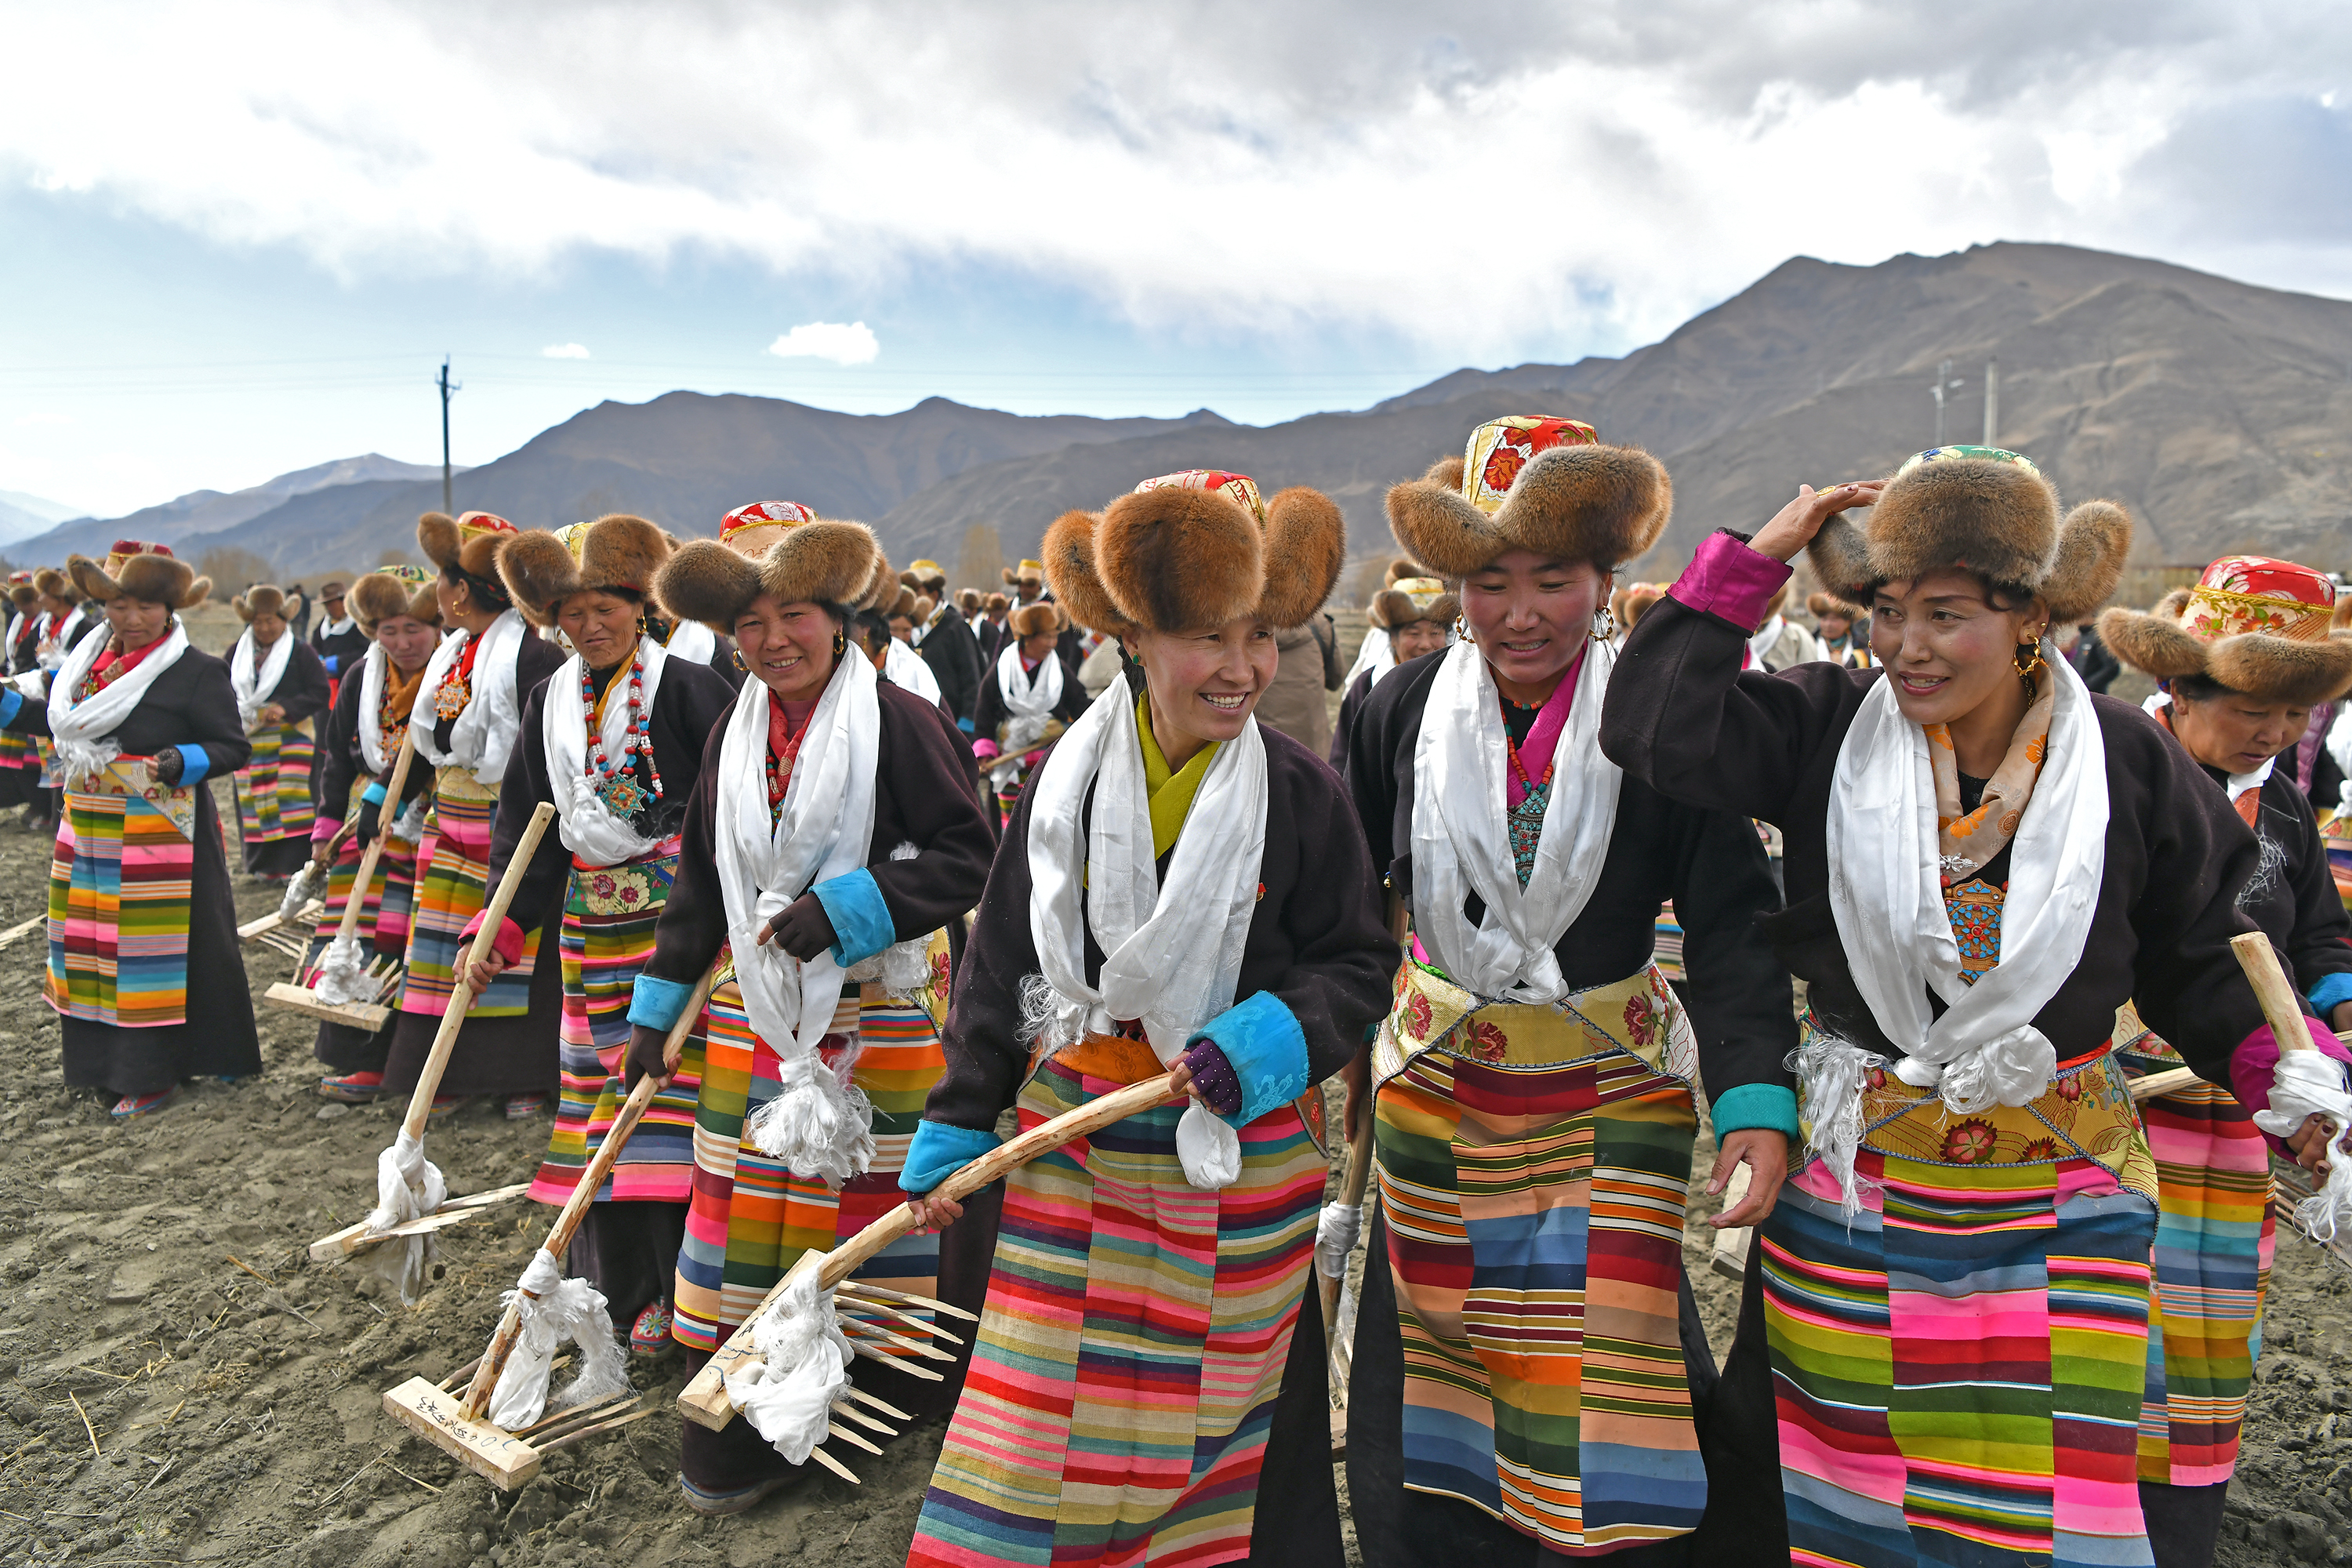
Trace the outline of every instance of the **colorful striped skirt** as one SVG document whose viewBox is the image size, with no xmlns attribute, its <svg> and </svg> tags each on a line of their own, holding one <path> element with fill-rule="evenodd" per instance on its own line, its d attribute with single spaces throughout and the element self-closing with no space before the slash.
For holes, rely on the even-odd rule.
<svg viewBox="0 0 2352 1568">
<path fill-rule="evenodd" d="M 1696 1041 L 1664 976 L 1654 968 L 1551 1005 L 1486 1005 L 1422 964 L 1401 969 L 1395 1005 L 1374 1047 L 1377 1169 L 1403 1352 L 1402 1476 L 1407 1490 L 1462 1499 L 1559 1553 L 1590 1556 L 1684 1535 L 1696 1527 L 1708 1498 L 1678 1323 L 1682 1228 L 1698 1117 L 1689 1084 Z"/>
<path fill-rule="evenodd" d="M 194 859 L 195 786 L 167 787 L 152 779 L 145 757 L 122 757 L 96 775 L 77 779 L 66 792 L 50 869 L 45 997 L 56 1011 L 73 1019 L 126 1028 L 175 1026 L 187 1022 L 188 946 Z"/>
<path fill-rule="evenodd" d="M 897 1181 L 929 1092 L 945 1070 L 942 1048 L 930 1013 L 918 1002 L 892 1001 L 875 984 L 846 989 L 821 1051 L 828 1062 L 858 1045 L 852 1078 L 870 1100 L 877 1150 L 868 1172 L 835 1191 L 817 1180 L 799 1178 L 742 1139 L 743 1123 L 777 1093 L 778 1058 L 751 1030 L 736 984 L 730 978 L 716 988 L 687 1047 L 688 1062 L 701 1056 L 699 1090 L 694 1112 L 692 1195 L 676 1279 L 673 1336 L 693 1350 L 716 1351 L 805 1250 L 832 1248 L 904 1201 Z M 939 1266 L 939 1237 L 915 1234 L 890 1245 L 854 1276 L 916 1294 L 935 1295 Z"/>
<path fill-rule="evenodd" d="M 676 837 L 639 860 L 611 868 L 572 866 L 560 934 L 562 994 L 559 1054 L 561 1083 L 556 1125 L 530 1194 L 536 1201 L 560 1205 L 569 1198 L 586 1167 L 600 1149 L 626 1097 L 625 1061 L 633 1031 L 627 1017 L 635 980 L 653 953 L 656 925 L 678 865 Z M 697 1098 L 701 1076 L 701 1055 L 689 1041 L 672 1083 L 655 1096 L 595 1200 L 687 1203 L 692 1194 Z"/>
<path fill-rule="evenodd" d="M 234 774 L 242 844 L 248 846 L 291 837 L 309 838 L 316 817 L 310 780 L 315 749 L 310 719 L 297 723 L 262 727 L 249 733 L 252 748 L 250 762 Z"/>
<path fill-rule="evenodd" d="M 2139 1107 L 2158 1175 L 2158 1217 L 2154 1250 L 2156 1304 L 2150 1319 L 2146 1389 L 2139 1436 L 2138 1475 L 2143 1482 L 2184 1486 L 2225 1484 L 2233 1475 L 2260 1334 L 2260 1320 L 2275 1249 L 2275 1220 L 2267 1145 L 2248 1114 L 2226 1090 L 2201 1081 Z M 2187 1065 L 2126 1006 L 2119 1011 L 2115 1049 L 2131 1077 Z"/>
<path fill-rule="evenodd" d="M 488 864 L 497 805 L 496 792 L 478 784 L 461 768 L 442 769 L 418 853 L 415 916 L 406 955 L 406 981 L 401 1003 L 401 1012 L 437 1019 L 445 1013 L 455 989 L 456 969 L 463 955 L 462 931 L 488 900 Z M 541 931 L 527 932 L 521 956 L 472 1003 L 467 1017 L 519 1016 L 527 1013 Z"/>
<path fill-rule="evenodd" d="M 2323 826 L 2323 842 L 2332 879 L 2340 900 L 2348 910 L 2352 910 L 2352 836 L 2347 836 L 2352 825 L 2332 814 Z"/>
<path fill-rule="evenodd" d="M 20 805 L 30 799 L 37 782 L 39 759 L 32 736 L 15 731 L 0 731 L 0 807 Z"/>
<path fill-rule="evenodd" d="M 1848 1226 L 1833 1178 L 1815 1161 L 1791 1178 L 1758 1237 L 1791 1562 L 1813 1564 L 2151 1564 L 2137 1485 L 2139 1421 L 2146 1375 L 2158 1176 L 2118 1064 L 2106 1055 L 2070 1068 L 2032 1105 L 1956 1117 L 1934 1095 L 1874 1070 L 1864 1103 L 1864 1211 Z"/>
<path fill-rule="evenodd" d="M 1010 1176 L 985 1308 L 966 1382 L 909 1548 L 908 1564 L 1048 1563 L 1066 1568 L 1117 1563 L 1220 1563 L 1249 1555 L 1267 1441 L 1305 1290 L 1328 1163 L 1292 1105 L 1241 1128 L 1242 1176 L 1221 1192 L 1200 1192 L 1185 1181 L 1174 1140 L 1181 1106 L 1169 1104 L 1129 1119 L 1032 1162 Z M 1111 1091 L 1129 1079 L 1094 1077 L 1056 1059 L 1037 1069 L 1016 1100 L 1024 1131 Z"/>
</svg>

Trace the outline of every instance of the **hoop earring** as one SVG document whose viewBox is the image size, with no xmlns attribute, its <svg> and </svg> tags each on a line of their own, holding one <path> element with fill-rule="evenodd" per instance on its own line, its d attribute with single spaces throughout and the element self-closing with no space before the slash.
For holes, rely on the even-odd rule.
<svg viewBox="0 0 2352 1568">
<path fill-rule="evenodd" d="M 844 657 L 847 644 L 847 637 L 845 629 L 837 628 L 833 641 L 832 653 L 836 663 Z"/>
<path fill-rule="evenodd" d="M 1476 639 L 1464 616 L 1458 614 L 1452 628 L 1456 641 L 1476 646 Z"/>
<path fill-rule="evenodd" d="M 1618 627 L 1612 610 L 1605 605 L 1598 609 L 1593 617 L 1591 637 L 1591 640 L 1611 641 L 1617 635 Z"/>
<path fill-rule="evenodd" d="M 735 668 L 740 671 L 748 673 L 748 666 L 743 659 L 740 647 L 730 651 L 730 657 Z"/>
<path fill-rule="evenodd" d="M 2046 666 L 2038 639 L 2032 643 L 2017 644 L 2018 653 L 2013 654 L 2013 664 L 2030 702 L 2038 697 L 2037 678 Z"/>
</svg>

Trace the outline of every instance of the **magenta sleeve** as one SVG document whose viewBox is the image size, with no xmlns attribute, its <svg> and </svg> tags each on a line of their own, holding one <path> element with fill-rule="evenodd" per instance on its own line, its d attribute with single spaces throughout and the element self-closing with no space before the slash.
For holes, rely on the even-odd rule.
<svg viewBox="0 0 2352 1568">
<path fill-rule="evenodd" d="M 1668 591 L 1674 598 L 1689 608 L 1715 616 L 1751 631 L 1761 624 L 1770 598 L 1792 574 L 1790 566 L 1758 552 L 1737 535 L 1720 529 L 1702 542 L 1690 564 Z"/>
</svg>

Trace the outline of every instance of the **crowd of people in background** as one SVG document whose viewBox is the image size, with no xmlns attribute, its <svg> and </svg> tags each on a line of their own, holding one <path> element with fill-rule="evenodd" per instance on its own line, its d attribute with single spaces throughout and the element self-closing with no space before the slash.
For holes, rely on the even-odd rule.
<svg viewBox="0 0 2352 1568">
<path fill-rule="evenodd" d="M 903 1200 L 920 1222 L 859 1277 L 977 1316 L 944 1379 L 858 1362 L 857 1385 L 948 1426 L 908 1559 L 915 1564 L 1342 1560 L 1328 1412 L 1345 1397 L 1353 1533 L 1366 1563 L 2208 1563 L 2234 1465 L 2273 1249 L 2273 1152 L 2322 1176 L 2340 1149 L 2352 995 L 2352 840 L 2335 826 L 2352 769 L 2352 592 L 2305 564 L 2231 554 L 2146 610 L 2112 605 L 2134 525 L 2114 502 L 2074 505 L 2021 453 L 1945 447 L 1705 537 L 1672 583 L 1626 581 L 1672 514 L 1665 468 L 1565 417 L 1495 419 L 1385 500 L 1393 542 L 1350 663 L 1330 604 L 1351 546 L 1331 500 L 1218 469 L 1168 474 L 1045 527 L 1037 555 L 971 586 L 926 558 L 894 570 L 871 530 L 783 500 L 747 503 L 689 541 L 633 514 L 533 529 L 482 510 L 419 519 L 416 565 L 236 594 L 234 643 L 197 649 L 185 620 L 212 585 L 156 543 L 13 574 L 0 710 L 0 802 L 52 840 L 44 995 L 61 1020 L 66 1079 L 130 1122 L 166 1113 L 183 1083 L 263 1070 L 216 780 L 227 780 L 245 877 L 317 889 L 307 975 L 322 974 L 349 910 L 384 1023 L 317 1025 L 318 1092 L 344 1104 L 433 1092 L 433 1118 L 483 1101 L 536 1146 L 535 1201 L 565 1203 L 644 1079 L 656 1081 L 566 1259 L 632 1352 L 708 1362 L 807 1250 L 834 1247 Z M 682 1493 L 699 1513 L 741 1514 L 809 1470 L 743 1420 L 682 1427 Z M 1729 1354 L 1712 1353 L 1681 1258 L 1695 1179 L 1755 1241 Z M 1024 1130 L 1167 1072 L 1172 1096 L 955 1201 L 941 1182 Z M 1365 1161 L 1375 1196 L 1347 1385 L 1334 1389 L 1318 1289 L 1357 1243 L 1325 1184 L 1343 1145 Z M 2281 1038 L 2231 944 L 2265 933 L 2305 1016 Z M 2137 707 L 2104 695 L 2128 670 L 2153 690 Z"/>
</svg>

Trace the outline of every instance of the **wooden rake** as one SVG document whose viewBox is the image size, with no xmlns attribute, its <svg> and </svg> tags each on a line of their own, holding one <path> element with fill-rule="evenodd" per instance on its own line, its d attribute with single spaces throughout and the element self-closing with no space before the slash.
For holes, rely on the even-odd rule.
<svg viewBox="0 0 2352 1568">
<path fill-rule="evenodd" d="M 740 1413 L 725 1386 L 725 1375 L 761 1360 L 753 1344 L 754 1328 L 794 1284 L 814 1273 L 818 1289 L 832 1294 L 843 1330 L 857 1353 L 927 1381 L 945 1381 L 919 1362 L 952 1362 L 955 1357 L 925 1342 L 929 1339 L 961 1340 L 913 1314 L 918 1308 L 977 1322 L 973 1314 L 943 1302 L 850 1279 L 853 1272 L 916 1227 L 910 1206 L 900 1204 L 833 1251 L 806 1251 L 682 1392 L 677 1402 L 685 1418 L 719 1431 Z M 960 1201 L 1038 1157 L 1176 1097 L 1172 1075 L 1163 1074 L 1105 1095 L 1028 1131 L 950 1173 L 930 1194 Z M 851 1399 L 906 1421 L 913 1418 L 852 1386 L 833 1407 L 833 1415 L 889 1436 L 893 1430 L 845 1403 Z M 830 1437 L 877 1455 L 879 1447 L 835 1421 Z M 857 1476 L 820 1446 L 810 1457 L 853 1483 Z"/>
<path fill-rule="evenodd" d="M 1335 1455 L 1344 1450 L 1347 1406 L 1356 1317 L 1354 1291 L 1344 1277 L 1335 1280 L 1323 1276 L 1318 1267 L 1315 1272 L 1325 1327 L 1330 1390 L 1332 1436 Z M 1367 1094 L 1359 1109 L 1360 1126 L 1349 1142 L 1349 1160 L 1337 1202 L 1361 1210 L 1375 1160 L 1373 1099 Z M 1375 1260 L 1367 1258 L 1366 1268 L 1375 1267 Z"/>
<path fill-rule="evenodd" d="M 525 871 L 556 812 L 552 803 L 541 803 L 535 810 L 485 911 L 476 940 L 461 956 L 453 990 L 404 1119 L 403 1132 L 422 1145 L 435 1097 L 473 999 L 468 979 L 472 968 L 488 955 Z M 310 1243 L 309 1253 L 314 1262 L 333 1262 L 395 1237 L 423 1234 L 467 1218 L 486 1207 L 529 1190 L 527 1183 L 463 1198 L 450 1198 L 429 1215 L 371 1236 L 364 1219 Z M 357 882 L 344 919 L 359 901 L 365 883 Z M 362 871 L 372 871 L 372 863 L 362 860 Z"/>
<path fill-rule="evenodd" d="M 373 1035 L 387 1022 L 404 974 L 401 961 L 379 954 L 373 959 L 366 972 L 372 999 L 362 1002 L 333 1002 L 319 994 L 320 970 L 308 964 L 293 983 L 274 983 L 264 994 L 265 1002 L 331 1023 L 339 1023 Z M 346 941 L 355 942 L 364 901 L 392 825 L 391 817 L 381 814 L 379 832 L 363 848 L 335 938 L 320 952 L 320 962 Z M 385 805 L 396 810 L 415 755 L 413 733 L 404 733 L 390 779 Z M 352 829 L 349 825 L 338 833 L 336 843 Z"/>
<path fill-rule="evenodd" d="M 383 1394 L 386 1412 L 502 1489 L 514 1490 L 536 1476 L 546 1453 L 655 1413 L 651 1408 L 622 1415 L 640 1398 L 635 1390 L 590 1405 L 565 1409 L 511 1433 L 499 1427 L 486 1415 L 494 1392 L 522 1330 L 522 1300 L 531 1293 L 518 1288 L 483 1355 L 469 1367 L 470 1380 L 462 1397 L 452 1393 L 459 1373 L 439 1384 L 419 1375 Z M 593 1160 L 579 1179 L 540 1249 L 561 1266 L 580 1224 L 661 1085 L 651 1074 L 643 1077 L 624 1101 Z M 665 1051 L 666 1068 L 674 1071 L 717 975 L 716 966 L 698 984 L 668 1035 Z"/>
</svg>

